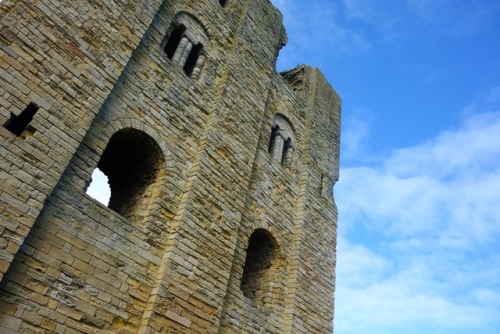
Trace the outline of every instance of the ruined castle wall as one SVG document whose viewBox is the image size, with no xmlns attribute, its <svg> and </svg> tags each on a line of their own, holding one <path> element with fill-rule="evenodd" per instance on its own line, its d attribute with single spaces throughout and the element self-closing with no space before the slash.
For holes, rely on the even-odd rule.
<svg viewBox="0 0 500 334">
<path fill-rule="evenodd" d="M 274 69 L 277 52 L 286 39 L 279 12 L 267 1 L 228 1 L 225 7 L 214 0 L 149 2 L 112 1 L 71 3 L 52 1 L 24 2 L 4 0 L 1 4 L 0 120 L 1 160 L 1 243 L 0 328 L 2 332 L 113 333 L 262 333 L 326 333 L 331 330 L 336 211 L 330 194 L 338 165 L 338 148 L 326 141 L 338 140 L 330 131 L 338 128 L 338 114 L 330 114 L 331 106 L 340 103 L 326 81 L 318 80 L 317 70 L 304 67 L 285 80 Z M 203 42 L 199 57 L 193 59 L 191 68 L 164 51 L 175 30 L 187 29 L 194 48 L 197 40 Z M 108 172 L 113 194 L 108 208 L 85 193 L 96 167 Z M 274 160 L 269 151 L 272 129 L 277 123 L 293 137 L 293 158 Z M 29 126 L 17 136 L 8 130 L 8 121 L 32 102 L 40 107 Z M 324 192 L 319 190 L 322 184 L 330 184 Z M 318 192 L 325 196 L 317 202 Z"/>
<path fill-rule="evenodd" d="M 307 130 L 309 137 L 307 145 L 309 149 L 305 153 L 304 160 L 308 161 L 308 166 L 302 170 L 300 196 L 297 215 L 297 257 L 296 285 L 294 293 L 289 295 L 295 299 L 292 313 L 297 320 L 293 324 L 293 332 L 311 332 L 328 333 L 332 331 L 333 321 L 332 311 L 333 307 L 334 277 L 327 273 L 333 273 L 335 267 L 337 212 L 332 194 L 334 182 L 338 179 L 338 141 L 334 137 L 340 135 L 340 99 L 319 71 L 316 69 L 311 72 L 307 83 L 308 99 L 308 121 Z"/>
<path fill-rule="evenodd" d="M 165 264 L 167 273 L 161 283 L 164 288 L 157 301 L 161 309 L 168 309 L 179 314 L 179 319 L 192 321 L 192 327 L 202 330 L 218 328 L 234 252 L 238 241 L 235 237 L 242 218 L 252 166 L 266 102 L 270 81 L 269 76 L 274 70 L 275 55 L 279 46 L 278 40 L 282 31 L 278 12 L 270 9 L 269 4 L 262 2 L 248 2 L 242 10 L 246 12 L 246 18 L 238 22 L 237 31 L 238 39 L 226 54 L 228 58 L 225 70 L 216 86 L 220 91 L 220 97 L 214 104 L 203 139 L 201 151 L 192 168 L 192 176 L 188 185 L 192 190 L 188 193 L 179 215 L 178 232 L 173 258 Z M 165 321 L 158 313 L 151 326 L 156 329 Z M 185 311 L 190 302 L 196 305 L 194 312 Z M 153 308 L 152 312 L 157 312 L 158 308 Z"/>
<path fill-rule="evenodd" d="M 5 125 L 14 115 L 18 115 L 31 103 L 36 103 L 39 109 L 29 126 L 19 137 L 0 126 L 2 144 L 1 159 L 2 186 L 0 196 L 2 203 L 0 212 L 2 223 L 2 236 L 8 245 L 0 251 L 0 278 L 4 274 L 17 251 L 43 207 L 43 203 L 52 191 L 86 133 L 92 121 L 111 90 L 159 6 L 159 1 L 139 1 L 132 4 L 127 1 L 107 1 L 99 4 L 92 1 L 81 1 L 77 4 L 71 1 L 2 1 L 1 5 L 0 58 L 0 82 L 1 92 L 0 124 Z"/>
<path fill-rule="evenodd" d="M 283 81 L 279 75 L 275 75 L 266 104 L 265 120 L 259 130 L 260 134 L 244 215 L 238 234 L 238 244 L 235 252 L 229 286 L 224 305 L 223 323 L 224 333 L 245 332 L 258 333 L 264 328 L 267 333 L 281 333 L 285 323 L 286 296 L 288 289 L 289 268 L 293 249 L 293 229 L 297 196 L 298 172 L 302 167 L 301 157 L 303 136 L 303 126 L 305 119 L 305 104 L 296 98 L 294 91 Z M 265 279 L 267 285 L 260 287 L 253 287 L 253 291 L 263 289 L 263 293 L 256 295 L 245 295 L 241 288 L 247 251 L 252 233 L 258 229 L 270 231 L 276 242 L 277 256 L 271 260 Z M 293 124 L 296 137 L 296 150 L 292 164 L 285 169 L 279 161 L 273 160 L 269 152 L 269 142 L 274 118 L 277 113 L 282 114 Z"/>
<path fill-rule="evenodd" d="M 264 328 L 268 332 L 313 333 L 330 333 L 332 329 L 332 316 L 334 283 L 329 273 L 335 266 L 336 212 L 332 196 L 333 178 L 338 176 L 334 159 L 338 158 L 338 148 L 331 143 L 331 129 L 339 129 L 340 100 L 317 70 L 306 67 L 300 67 L 284 75 L 285 81 L 279 76 L 273 77 L 273 86 L 267 101 L 265 121 L 261 128 L 259 140 L 244 217 L 238 235 L 239 240 L 234 259 L 229 286 L 224 307 L 223 323 L 224 333 L 244 332 L 258 333 Z M 245 272 L 247 249 L 253 232 L 258 229 L 270 230 L 277 242 L 278 256 L 268 264 L 267 276 L 268 286 L 254 287 L 259 295 L 257 299 L 245 295 L 241 285 Z M 272 135 L 273 119 L 278 113 L 291 124 L 294 135 L 294 151 L 291 163 L 284 166 L 281 161 L 275 161 L 269 151 L 269 142 Z M 259 289 L 263 289 L 265 293 L 259 294 Z"/>
</svg>

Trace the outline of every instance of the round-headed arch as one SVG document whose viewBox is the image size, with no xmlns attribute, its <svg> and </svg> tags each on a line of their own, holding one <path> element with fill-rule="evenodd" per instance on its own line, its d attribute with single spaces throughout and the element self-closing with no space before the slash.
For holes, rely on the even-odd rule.
<svg viewBox="0 0 500 334">
<path fill-rule="evenodd" d="M 206 56 L 206 51 L 209 41 L 209 35 L 207 30 L 200 20 L 191 14 L 186 12 L 178 12 L 175 17 L 167 32 L 163 41 L 162 46 L 169 59 L 176 63 L 184 69 L 185 74 L 195 79 L 197 79 L 205 62 Z"/>
<path fill-rule="evenodd" d="M 126 118 L 112 121 L 101 128 L 96 134 L 93 146 L 98 156 L 96 160 L 97 164 L 95 167 L 105 174 L 111 192 L 108 207 L 130 220 L 139 213 L 144 211 L 155 197 L 157 192 L 165 182 L 166 172 L 171 162 L 170 153 L 165 142 L 161 139 L 155 131 L 134 119 Z"/>
<path fill-rule="evenodd" d="M 273 286 L 278 276 L 278 272 L 280 265 L 280 252 L 278 243 L 274 236 L 267 230 L 262 228 L 258 228 L 253 232 L 248 240 L 248 244 L 240 287 L 243 295 L 257 304 L 263 306 L 268 306 L 272 305 L 274 298 Z"/>
<path fill-rule="evenodd" d="M 273 121 L 269 143 L 268 150 L 272 158 L 280 162 L 284 167 L 290 167 L 293 160 L 293 156 L 296 146 L 296 136 L 291 122 L 283 114 L 276 114 Z"/>
<path fill-rule="evenodd" d="M 108 207 L 125 217 L 130 217 L 147 193 L 148 187 L 156 181 L 164 164 L 164 157 L 157 143 L 147 134 L 139 130 L 131 128 L 126 128 L 116 132 L 111 138 L 99 161 L 97 166 L 108 178 L 111 194 Z"/>
</svg>

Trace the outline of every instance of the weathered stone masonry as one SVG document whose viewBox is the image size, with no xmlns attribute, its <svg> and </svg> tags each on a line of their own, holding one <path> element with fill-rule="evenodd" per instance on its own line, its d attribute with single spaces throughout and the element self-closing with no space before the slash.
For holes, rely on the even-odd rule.
<svg viewBox="0 0 500 334">
<path fill-rule="evenodd" d="M 209 0 L 110 0 L 96 1 L 34 0 L 3 0 L 0 4 L 0 333 L 332 333 L 337 210 L 332 197 L 333 185 L 338 178 L 340 100 L 318 69 L 304 66 L 279 74 L 275 70 L 276 55 L 287 39 L 280 14 L 268 0 L 223 1 Z M 95 167 L 107 174 L 112 194 L 108 208 L 85 194 Z"/>
</svg>

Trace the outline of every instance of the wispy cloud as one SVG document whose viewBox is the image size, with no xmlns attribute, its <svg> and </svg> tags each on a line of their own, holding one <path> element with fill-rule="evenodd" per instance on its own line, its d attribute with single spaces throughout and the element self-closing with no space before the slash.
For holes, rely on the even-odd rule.
<svg viewBox="0 0 500 334">
<path fill-rule="evenodd" d="M 358 157 L 362 157 L 366 159 L 368 152 L 367 148 L 365 145 L 370 135 L 370 130 L 371 112 L 365 108 L 355 107 L 354 106 L 343 120 L 342 127 L 342 135 L 343 141 L 342 152 L 343 158 L 344 156 L 349 160 L 357 160 Z"/>
<path fill-rule="evenodd" d="M 364 164 L 342 168 L 340 181 L 335 191 L 339 210 L 339 234 L 336 315 L 336 333 L 465 333 L 476 332 L 492 334 L 500 332 L 500 254 L 497 247 L 500 241 L 500 102 L 498 91 L 495 87 L 475 102 L 478 109 L 487 103 L 489 107 L 481 112 L 465 113 L 462 123 L 417 146 L 394 150 L 376 164 Z"/>
<path fill-rule="evenodd" d="M 439 21 L 442 17 L 446 17 L 446 15 L 442 15 L 444 9 L 449 9 L 449 0 L 407 0 L 406 2 L 410 10 L 414 12 L 418 16 L 422 19 L 434 22 Z"/>
<path fill-rule="evenodd" d="M 289 38 L 289 43 L 282 52 L 286 53 L 286 64 L 282 64 L 285 68 L 292 67 L 300 63 L 306 62 L 314 66 L 321 67 L 326 53 L 330 51 L 330 57 L 362 52 L 370 47 L 370 42 L 364 35 L 357 31 L 348 28 L 340 22 L 341 12 L 337 3 L 329 0 L 322 0 L 311 2 L 306 5 L 302 2 L 298 1 L 273 0 L 273 2 L 282 12 L 284 16 L 285 24 Z"/>
<path fill-rule="evenodd" d="M 488 304 L 482 304 L 476 301 L 457 301 L 447 296 L 445 291 L 441 291 L 430 265 L 423 264 L 410 266 L 383 281 L 363 288 L 349 286 L 336 290 L 337 305 L 343 305 L 336 308 L 336 333 L 419 333 L 474 333 L 492 334 L 497 333 L 498 328 L 495 324 L 499 315 L 498 310 Z M 495 295 L 489 295 L 486 299 L 490 299 Z M 488 295 L 490 291 L 486 290 L 484 294 Z M 339 279 L 339 285 L 343 282 Z"/>
<path fill-rule="evenodd" d="M 479 93 L 476 97 L 473 102 L 468 105 L 463 111 L 463 115 L 465 116 L 482 112 L 487 111 L 495 111 L 500 103 L 500 86 L 496 86 L 484 92 Z"/>
<path fill-rule="evenodd" d="M 401 13 L 405 8 L 401 6 L 401 2 L 397 2 L 388 0 L 370 1 L 372 0 L 343 0 L 342 3 L 346 18 L 353 20 L 358 20 L 367 24 L 379 31 L 382 38 L 390 38 L 398 35 L 398 28 L 401 23 L 402 18 Z"/>
<path fill-rule="evenodd" d="M 449 32 L 456 35 L 466 35 L 474 33 L 481 27 L 492 22 L 493 20 L 497 20 L 500 12 L 500 2 L 487 0 L 465 1 L 439 0 L 405 0 L 410 12 L 414 13 L 417 18 L 431 24 L 435 27 L 439 27 L 440 30 Z"/>
</svg>

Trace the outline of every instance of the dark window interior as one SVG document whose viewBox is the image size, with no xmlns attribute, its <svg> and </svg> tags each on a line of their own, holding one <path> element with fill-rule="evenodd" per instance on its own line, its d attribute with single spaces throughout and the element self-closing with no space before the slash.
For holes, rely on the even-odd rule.
<svg viewBox="0 0 500 334">
<path fill-rule="evenodd" d="M 274 144 L 276 134 L 279 129 L 279 126 L 277 125 L 275 125 L 272 129 L 269 143 L 268 150 L 269 153 L 272 153 L 272 149 Z"/>
<path fill-rule="evenodd" d="M 270 298 L 271 290 L 271 284 L 273 280 L 276 269 L 276 265 L 277 247 L 276 242 L 270 233 L 263 229 L 256 229 L 249 239 L 249 240 L 242 278 L 240 287 L 243 295 L 261 305 L 266 304 L 265 298 Z"/>
<path fill-rule="evenodd" d="M 175 53 L 175 52 L 179 45 L 181 39 L 186 29 L 185 25 L 180 25 L 173 30 L 165 46 L 164 50 L 170 60 L 172 58 Z"/>
<path fill-rule="evenodd" d="M 17 136 L 20 136 L 28 127 L 31 132 L 34 132 L 34 128 L 28 126 L 29 124 L 38 110 L 38 106 L 31 102 L 18 116 L 12 114 L 11 118 L 4 125 L 6 129 L 13 133 Z"/>
<path fill-rule="evenodd" d="M 186 75 L 190 76 L 192 73 L 196 64 L 197 60 L 203 49 L 203 45 L 199 42 L 197 45 L 193 47 L 188 57 L 184 66 L 184 70 L 186 74 Z"/>
<path fill-rule="evenodd" d="M 143 197 L 148 186 L 155 181 L 163 160 L 160 148 L 154 140 L 148 135 L 136 129 L 123 129 L 114 134 L 110 140 L 97 166 L 108 178 L 111 194 L 108 207 L 125 217 L 130 218 Z"/>
<path fill-rule="evenodd" d="M 291 145 L 291 138 L 288 138 L 284 143 L 284 147 L 282 155 L 282 160 L 281 162 L 283 166 L 285 166 L 286 160 L 286 153 Z"/>
</svg>

